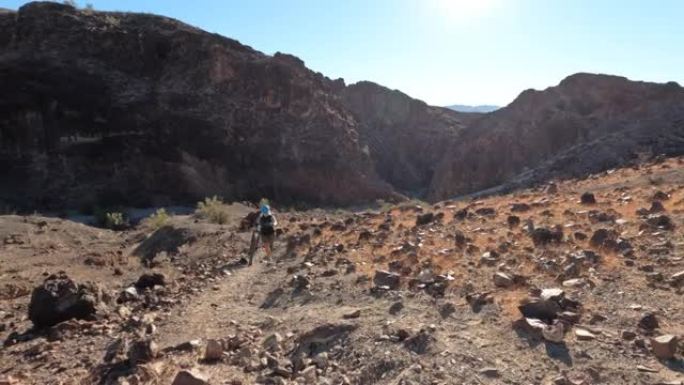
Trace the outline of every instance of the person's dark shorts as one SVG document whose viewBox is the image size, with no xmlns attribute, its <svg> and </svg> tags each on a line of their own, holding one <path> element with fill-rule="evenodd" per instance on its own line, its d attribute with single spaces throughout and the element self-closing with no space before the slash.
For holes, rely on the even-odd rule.
<svg viewBox="0 0 684 385">
<path fill-rule="evenodd" d="M 270 233 L 272 234 L 260 234 L 261 239 L 264 244 L 268 244 L 271 245 L 274 243 L 275 237 L 275 233 Z"/>
</svg>

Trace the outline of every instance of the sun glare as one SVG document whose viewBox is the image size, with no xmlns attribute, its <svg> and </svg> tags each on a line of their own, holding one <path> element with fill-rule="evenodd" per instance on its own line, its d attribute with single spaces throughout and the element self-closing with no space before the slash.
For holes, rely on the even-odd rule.
<svg viewBox="0 0 684 385">
<path fill-rule="evenodd" d="M 437 11 L 452 19 L 466 19 L 480 16 L 486 13 L 498 5 L 499 0 L 437 0 L 438 7 Z"/>
</svg>

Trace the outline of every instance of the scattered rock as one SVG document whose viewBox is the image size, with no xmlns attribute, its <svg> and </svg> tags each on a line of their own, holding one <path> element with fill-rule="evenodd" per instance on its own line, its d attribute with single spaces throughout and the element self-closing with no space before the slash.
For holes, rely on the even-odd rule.
<svg viewBox="0 0 684 385">
<path fill-rule="evenodd" d="M 213 361 L 220 360 L 223 356 L 223 348 L 222 344 L 218 341 L 214 339 L 208 339 L 206 345 L 205 350 L 204 359 L 208 361 Z"/>
<path fill-rule="evenodd" d="M 590 244 L 594 247 L 604 247 L 608 241 L 613 240 L 613 241 L 617 238 L 617 234 L 613 231 L 606 229 L 602 228 L 595 231 L 590 240 Z"/>
<path fill-rule="evenodd" d="M 409 350 L 417 354 L 423 354 L 427 352 L 431 343 L 434 339 L 430 334 L 423 330 L 422 329 L 419 333 L 409 338 L 404 341 L 404 346 Z"/>
<path fill-rule="evenodd" d="M 465 220 L 468 216 L 468 210 L 466 209 L 460 209 L 454 213 L 454 219 L 457 220 L 461 221 Z"/>
<path fill-rule="evenodd" d="M 621 338 L 624 340 L 629 341 L 634 340 L 637 336 L 636 332 L 625 330 L 624 329 L 621 333 Z"/>
<path fill-rule="evenodd" d="M 680 286 L 684 285 L 684 270 L 671 275 L 671 281 L 674 286 Z"/>
<path fill-rule="evenodd" d="M 282 336 L 278 333 L 273 333 L 265 338 L 262 344 L 262 347 L 268 351 L 272 352 L 277 351 L 279 351 L 281 347 L 280 345 L 283 340 Z"/>
<path fill-rule="evenodd" d="M 585 205 L 596 204 L 596 200 L 594 194 L 590 192 L 586 192 L 581 195 L 580 202 Z"/>
<path fill-rule="evenodd" d="M 653 196 L 652 199 L 652 200 L 657 201 L 665 201 L 670 199 L 670 195 L 662 191 L 656 191 Z"/>
<path fill-rule="evenodd" d="M 318 382 L 317 379 L 316 367 L 314 366 L 309 366 L 304 369 L 300 372 L 300 376 L 304 379 L 306 384 L 315 384 Z"/>
<path fill-rule="evenodd" d="M 638 324 L 638 326 L 642 329 L 650 331 L 658 328 L 659 327 L 659 323 L 657 318 L 655 314 L 651 312 L 647 312 L 642 315 L 642 316 Z"/>
<path fill-rule="evenodd" d="M 674 357 L 677 352 L 678 339 L 676 336 L 669 334 L 665 335 L 662 335 L 651 339 L 650 341 L 652 350 L 655 356 L 661 359 L 670 359 Z"/>
<path fill-rule="evenodd" d="M 596 335 L 585 329 L 577 328 L 575 330 L 575 335 L 578 340 L 592 340 L 596 338 Z"/>
<path fill-rule="evenodd" d="M 391 315 L 395 315 L 399 313 L 404 307 L 404 306 L 402 302 L 395 302 L 390 306 L 389 310 L 388 310 Z"/>
<path fill-rule="evenodd" d="M 298 290 L 307 289 L 310 285 L 310 280 L 308 276 L 301 274 L 297 274 L 299 275 L 294 275 L 290 283 L 291 286 Z"/>
<path fill-rule="evenodd" d="M 373 280 L 374 284 L 378 287 L 386 287 L 392 290 L 397 290 L 400 286 L 401 280 L 401 276 L 397 274 L 388 271 L 380 270 L 376 270 L 375 275 Z"/>
<path fill-rule="evenodd" d="M 186 370 L 182 370 L 177 374 L 172 383 L 172 385 L 209 385 L 208 377 L 198 372 L 194 371 Z"/>
<path fill-rule="evenodd" d="M 159 352 L 157 345 L 153 340 L 149 339 L 139 340 L 132 343 L 129 348 L 127 355 L 130 364 L 134 366 L 142 363 L 146 363 L 151 361 L 157 357 Z"/>
<path fill-rule="evenodd" d="M 417 216 L 416 221 L 416 226 L 420 226 L 428 224 L 432 222 L 435 218 L 435 217 L 434 213 L 429 213 L 421 214 Z"/>
<path fill-rule="evenodd" d="M 485 367 L 487 368 L 480 369 L 479 372 L 481 374 L 488 377 L 499 377 L 500 375 L 499 371 L 497 368 L 489 367 Z"/>
<path fill-rule="evenodd" d="M 343 343 L 349 334 L 356 330 L 357 325 L 341 323 L 339 324 L 324 324 L 313 329 L 301 335 L 297 340 L 297 344 L 295 348 L 292 352 L 293 356 L 303 355 L 311 357 L 328 350 L 333 346 L 339 343 Z"/>
<path fill-rule="evenodd" d="M 513 203 L 511 207 L 511 212 L 526 212 L 530 210 L 530 205 L 529 205 L 525 203 Z"/>
<path fill-rule="evenodd" d="M 147 274 L 148 273 L 141 275 L 137 281 L 134 285 L 136 289 L 141 291 L 148 288 L 154 288 L 154 286 L 166 286 L 166 278 L 164 274 L 159 273 L 155 273 Z"/>
<path fill-rule="evenodd" d="M 656 373 L 660 370 L 642 365 L 637 365 L 636 367 L 638 371 L 643 372 L 654 373 Z"/>
<path fill-rule="evenodd" d="M 551 243 L 560 243 L 563 239 L 563 234 L 562 229 L 559 225 L 553 230 L 541 227 L 533 229 L 530 235 L 535 246 L 540 246 L 547 245 Z"/>
<path fill-rule="evenodd" d="M 356 310 L 350 313 L 342 315 L 344 319 L 354 319 L 359 318 L 361 314 L 361 310 Z"/>
<path fill-rule="evenodd" d="M 511 215 L 507 217 L 507 223 L 509 227 L 516 227 L 520 225 L 521 221 L 520 217 L 513 215 Z"/>
<path fill-rule="evenodd" d="M 536 299 L 520 305 L 519 310 L 523 316 L 523 317 L 550 321 L 556 318 L 558 313 L 562 310 L 558 302 L 552 300 Z"/>
<path fill-rule="evenodd" d="M 137 289 L 133 286 L 132 286 L 123 290 L 119 295 L 119 296 L 117 300 L 118 303 L 124 303 L 138 300 L 139 299 L 139 295 Z"/>
<path fill-rule="evenodd" d="M 497 214 L 496 213 L 495 209 L 486 207 L 484 207 L 476 210 L 475 211 L 476 214 L 480 216 L 494 216 Z"/>
<path fill-rule="evenodd" d="M 51 275 L 46 278 L 41 286 L 35 288 L 32 293 L 28 309 L 28 316 L 36 328 L 42 328 L 52 326 L 64 321 L 75 318 L 78 319 L 84 319 L 92 317 L 96 312 L 98 294 L 92 286 L 82 285 L 77 284 L 63 272 L 56 275 Z"/>
<path fill-rule="evenodd" d="M 665 215 L 657 215 L 649 215 L 647 219 L 646 223 L 651 226 L 659 229 L 668 230 L 668 231 L 674 229 L 674 224 L 669 216 Z"/>
<path fill-rule="evenodd" d="M 455 239 L 455 245 L 460 248 L 464 247 L 467 244 L 468 240 L 464 233 L 457 229 L 454 235 Z"/>
<path fill-rule="evenodd" d="M 653 201 L 649 210 L 650 213 L 658 213 L 666 211 L 661 201 Z"/>
<path fill-rule="evenodd" d="M 453 314 L 456 310 L 456 308 L 452 303 L 448 302 L 446 303 L 445 303 L 439 307 L 439 312 L 442 318 L 447 318 Z"/>
<path fill-rule="evenodd" d="M 504 288 L 512 286 L 514 282 L 513 278 L 509 275 L 505 273 L 501 272 L 498 272 L 494 274 L 493 279 L 495 286 Z"/>
</svg>

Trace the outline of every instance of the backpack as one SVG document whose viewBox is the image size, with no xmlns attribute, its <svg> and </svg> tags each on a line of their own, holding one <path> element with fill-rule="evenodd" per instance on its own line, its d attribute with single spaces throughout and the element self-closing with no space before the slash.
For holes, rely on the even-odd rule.
<svg viewBox="0 0 684 385">
<path fill-rule="evenodd" d="M 274 219 L 272 215 L 264 215 L 260 216 L 259 221 L 260 233 L 263 235 L 270 235 L 274 234 L 275 231 L 274 226 Z"/>
</svg>

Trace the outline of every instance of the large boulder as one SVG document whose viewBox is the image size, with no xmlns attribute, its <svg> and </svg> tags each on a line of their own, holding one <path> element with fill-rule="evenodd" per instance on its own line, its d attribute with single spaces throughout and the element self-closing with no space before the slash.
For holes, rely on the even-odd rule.
<svg viewBox="0 0 684 385">
<path fill-rule="evenodd" d="M 63 271 L 58 274 L 48 276 L 41 285 L 33 290 L 28 310 L 28 316 L 36 328 L 49 327 L 70 319 L 85 319 L 93 317 L 96 312 L 100 295 L 99 291 L 95 285 L 91 284 L 79 285 L 67 276 Z"/>
</svg>

